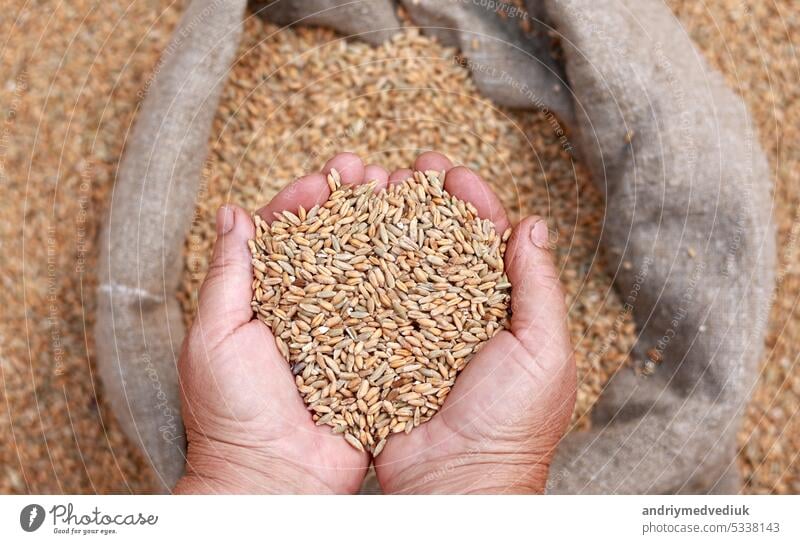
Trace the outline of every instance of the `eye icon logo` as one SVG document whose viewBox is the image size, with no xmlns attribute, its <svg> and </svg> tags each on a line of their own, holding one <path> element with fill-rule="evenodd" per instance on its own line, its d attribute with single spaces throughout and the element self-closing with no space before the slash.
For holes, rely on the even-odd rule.
<svg viewBox="0 0 800 544">
<path fill-rule="evenodd" d="M 20 524 L 23 530 L 27 532 L 33 532 L 40 528 L 45 519 L 45 510 L 40 504 L 30 504 L 22 509 L 20 516 Z"/>
</svg>

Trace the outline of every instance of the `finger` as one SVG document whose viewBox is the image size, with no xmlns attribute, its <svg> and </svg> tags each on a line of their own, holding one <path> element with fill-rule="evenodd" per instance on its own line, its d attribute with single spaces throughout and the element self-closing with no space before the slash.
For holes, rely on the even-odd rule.
<svg viewBox="0 0 800 544">
<path fill-rule="evenodd" d="M 495 225 L 496 230 L 501 234 L 510 226 L 504 207 L 492 189 L 476 174 L 464 166 L 458 166 L 449 170 L 446 174 L 444 188 L 449 194 L 472 204 L 476 209 L 481 218 L 491 220 Z"/>
<path fill-rule="evenodd" d="M 571 353 L 567 324 L 567 314 L 563 291 L 549 247 L 549 236 L 546 222 L 538 217 L 527 217 L 515 227 L 508 242 L 505 258 L 506 271 L 512 287 L 511 300 L 512 317 L 511 322 L 511 332 L 528 351 L 535 354 L 544 351 L 555 353 Z"/>
<path fill-rule="evenodd" d="M 439 172 L 446 172 L 453 167 L 453 163 L 443 154 L 431 151 L 427 151 L 418 156 L 414 164 L 414 170 L 424 172 L 431 170 Z"/>
<path fill-rule="evenodd" d="M 333 168 L 340 174 L 342 183 L 347 184 L 359 184 L 364 182 L 365 169 L 361 158 L 356 154 L 349 152 L 344 152 L 338 154 L 326 162 L 323 168 L 323 174 L 328 175 Z"/>
<path fill-rule="evenodd" d="M 389 175 L 386 169 L 378 165 L 370 164 L 365 167 L 364 180 L 366 184 L 372 181 L 376 181 L 375 192 L 385 189 L 387 187 Z"/>
<path fill-rule="evenodd" d="M 274 214 L 286 210 L 296 213 L 302 205 L 305 210 L 309 210 L 315 206 L 323 204 L 328 198 L 330 194 L 330 190 L 324 175 L 320 173 L 314 173 L 299 178 L 289 185 L 283 188 L 272 200 L 269 204 L 258 210 L 258 214 L 268 223 L 272 223 L 276 219 Z"/>
<path fill-rule="evenodd" d="M 393 172 L 389 177 L 388 182 L 389 185 L 395 185 L 401 183 L 406 180 L 413 176 L 413 171 L 410 169 L 398 169 Z"/>
<path fill-rule="evenodd" d="M 208 272 L 200 290 L 198 305 L 198 320 L 208 341 L 214 343 L 216 339 L 221 339 L 251 320 L 253 315 L 250 303 L 252 295 L 252 282 L 253 278 L 250 252 L 247 241 L 255 237 L 255 229 L 253 223 L 247 212 L 237 206 L 225 205 L 218 210 L 216 224 L 217 238 Z"/>
</svg>

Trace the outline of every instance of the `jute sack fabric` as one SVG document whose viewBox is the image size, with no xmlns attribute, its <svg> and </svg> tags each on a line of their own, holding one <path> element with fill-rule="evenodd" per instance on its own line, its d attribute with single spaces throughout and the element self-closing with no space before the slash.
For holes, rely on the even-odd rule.
<svg viewBox="0 0 800 544">
<path fill-rule="evenodd" d="M 667 7 L 659 0 L 549 0 L 545 2 L 548 15 L 563 38 L 567 74 L 575 99 L 575 139 L 596 183 L 605 191 L 607 209 L 603 240 L 619 292 L 631 308 L 640 334 L 634 355 L 643 366 L 620 372 L 612 379 L 593 413 L 593 430 L 568 436 L 559 450 L 549 483 L 554 491 L 572 493 L 614 493 L 738 492 L 735 436 L 756 377 L 770 303 L 775 264 L 774 231 L 771 219 L 771 183 L 766 160 L 743 102 L 726 86 L 720 74 L 708 66 Z"/>
<path fill-rule="evenodd" d="M 427 32 L 463 51 L 480 91 L 499 104 L 554 114 L 554 124 L 606 194 L 607 207 L 602 240 L 617 287 L 640 332 L 632 364 L 614 376 L 593 412 L 593 430 L 568 434 L 559 449 L 547 488 L 554 493 L 613 493 L 735 492 L 739 487 L 735 459 L 735 435 L 756 374 L 773 283 L 775 247 L 770 212 L 770 182 L 767 165 L 745 107 L 701 57 L 666 6 L 658 0 L 551 0 L 528 3 L 528 15 L 498 1 L 401 2 L 411 19 Z M 129 435 L 144 447 L 166 490 L 178 476 L 183 462 L 182 440 L 164 434 L 174 417 L 179 405 L 175 362 L 182 336 L 174 294 L 181 269 L 181 251 L 221 85 L 236 48 L 244 3 L 194 1 L 176 33 L 180 51 L 167 58 L 154 80 L 125 154 L 105 234 L 97 358 L 109 396 Z M 352 1 L 278 2 L 262 12 L 281 24 L 324 24 L 375 43 L 390 37 L 399 26 L 392 3 Z M 564 55 L 551 55 L 550 38 L 559 36 Z M 520 32 L 518 17 L 530 17 L 530 32 Z M 212 8 L 214 17 L 196 16 Z"/>
<path fill-rule="evenodd" d="M 184 334 L 181 312 L 175 296 L 183 267 L 182 247 L 192 219 L 212 121 L 240 37 L 241 21 L 246 4 L 245 0 L 194 0 L 189 6 L 155 70 L 153 79 L 145 88 L 146 95 L 126 147 L 113 192 L 106 223 L 101 233 L 97 319 L 95 330 L 98 368 L 108 400 L 128 437 L 139 446 L 156 472 L 161 491 L 170 490 L 184 469 L 185 438 L 181 421 L 177 361 Z"/>
</svg>

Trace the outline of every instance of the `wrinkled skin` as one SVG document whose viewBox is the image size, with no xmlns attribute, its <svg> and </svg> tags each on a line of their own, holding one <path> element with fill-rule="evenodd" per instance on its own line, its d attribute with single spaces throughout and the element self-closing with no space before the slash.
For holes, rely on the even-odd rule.
<svg viewBox="0 0 800 544">
<path fill-rule="evenodd" d="M 359 488 L 370 462 L 368 454 L 356 451 L 326 426 L 316 427 L 296 390 L 287 362 L 280 355 L 269 327 L 253 317 L 250 305 L 253 274 L 247 240 L 255 236 L 250 215 L 236 206 L 222 206 L 217 217 L 218 237 L 208 275 L 201 289 L 197 318 L 184 343 L 179 365 L 188 442 L 187 472 L 174 489 L 179 493 L 353 493 Z M 548 232 L 544 221 L 530 216 L 514 227 L 504 259 L 512 289 L 512 318 L 510 330 L 500 332 L 485 345 L 460 375 L 439 414 L 410 433 L 391 436 L 375 463 L 378 479 L 386 493 L 523 493 L 544 491 L 551 457 L 567 426 L 575 403 L 576 371 L 568 334 L 564 298 L 548 246 Z M 310 208 L 325 201 L 330 193 L 324 176 L 335 167 L 345 184 L 356 184 L 377 180 L 376 192 L 405 179 L 413 172 L 409 168 L 390 173 L 376 165 L 364 166 L 359 156 L 343 152 L 327 162 L 322 172 L 306 175 L 281 191 L 259 214 L 269 222 L 277 211 Z M 500 233 L 511 225 L 497 197 L 478 175 L 437 153 L 429 152 L 418 156 L 413 169 L 446 171 L 445 188 L 450 193 L 473 204 L 481 217 L 492 220 Z"/>
</svg>

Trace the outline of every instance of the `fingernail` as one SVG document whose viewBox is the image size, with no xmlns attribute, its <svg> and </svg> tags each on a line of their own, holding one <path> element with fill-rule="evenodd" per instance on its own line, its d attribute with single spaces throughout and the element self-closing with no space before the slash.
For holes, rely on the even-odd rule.
<svg viewBox="0 0 800 544">
<path fill-rule="evenodd" d="M 218 236 L 226 234 L 231 231 L 234 225 L 234 212 L 232 208 L 226 205 L 222 205 L 217 212 L 216 224 L 216 228 Z"/>
<path fill-rule="evenodd" d="M 531 229 L 530 234 L 531 242 L 537 247 L 544 249 L 549 249 L 549 233 L 547 225 L 544 220 L 538 220 Z"/>
</svg>

